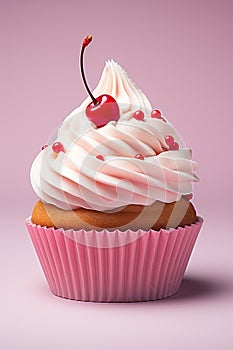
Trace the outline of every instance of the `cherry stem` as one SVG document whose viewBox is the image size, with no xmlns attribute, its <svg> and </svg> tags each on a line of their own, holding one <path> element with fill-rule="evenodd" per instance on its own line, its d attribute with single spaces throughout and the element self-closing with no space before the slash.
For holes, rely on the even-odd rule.
<svg viewBox="0 0 233 350">
<path fill-rule="evenodd" d="M 85 49 L 91 41 L 92 39 L 92 37 L 90 36 L 84 39 L 81 51 L 80 58 L 80 66 L 82 78 L 86 89 L 92 100 L 94 104 L 95 105 L 99 103 L 98 101 L 93 95 L 91 91 L 88 86 L 85 75 L 84 69 L 84 65 L 83 61 L 84 53 Z"/>
</svg>

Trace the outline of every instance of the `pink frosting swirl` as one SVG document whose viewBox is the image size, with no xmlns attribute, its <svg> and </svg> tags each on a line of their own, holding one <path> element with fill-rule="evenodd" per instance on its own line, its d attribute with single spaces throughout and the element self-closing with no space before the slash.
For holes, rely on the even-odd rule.
<svg viewBox="0 0 233 350">
<path fill-rule="evenodd" d="M 31 183 L 36 193 L 42 200 L 65 210 L 71 209 L 84 208 L 102 211 L 114 210 L 130 204 L 151 205 L 157 200 L 169 203 L 179 200 L 182 196 L 192 192 L 192 182 L 198 180 L 194 173 L 197 164 L 191 160 L 190 150 L 185 148 L 181 139 L 177 132 L 171 124 L 155 118 L 151 118 L 151 106 L 145 95 L 135 86 L 121 67 L 113 61 L 108 61 L 103 72 L 99 83 L 94 93 L 97 96 L 103 93 L 109 94 L 115 98 L 119 105 L 121 116 L 118 122 L 111 122 L 101 128 L 97 129 L 89 122 L 85 115 L 85 107 L 89 102 L 89 98 L 67 117 L 58 131 L 57 140 L 63 144 L 65 151 L 55 155 L 51 145 L 39 153 L 31 167 Z M 180 146 L 180 150 L 170 151 L 165 141 L 166 135 L 171 135 Z M 144 121 L 139 121 L 133 118 L 133 112 L 139 109 L 145 113 Z M 136 153 L 144 155 L 144 160 L 135 158 Z M 104 157 L 104 161 L 95 157 L 100 154 Z"/>
</svg>

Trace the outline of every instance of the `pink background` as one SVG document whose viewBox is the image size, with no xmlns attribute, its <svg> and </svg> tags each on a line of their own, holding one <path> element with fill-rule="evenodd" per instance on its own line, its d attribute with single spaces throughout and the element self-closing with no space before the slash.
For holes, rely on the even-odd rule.
<svg viewBox="0 0 233 350">
<path fill-rule="evenodd" d="M 1 0 L 0 4 L 1 66 L 1 153 L 3 158 L 1 173 L 2 220 L 0 266 L 3 282 L 0 289 L 2 325 L 0 329 L 0 347 L 4 349 L 63 349 L 66 343 L 69 349 L 174 349 L 232 349 L 233 339 L 230 325 L 233 320 L 232 235 L 232 181 L 233 175 L 232 154 L 233 112 L 233 51 L 232 47 L 233 31 L 233 0 L 183 0 L 105 1 L 77 0 L 59 1 L 51 0 L 31 1 Z M 200 215 L 206 219 L 180 291 L 175 297 L 154 303 L 120 304 L 97 304 L 73 302 L 53 297 L 49 292 L 38 264 L 23 222 L 30 213 L 36 198 L 30 186 L 29 171 L 31 163 L 40 148 L 47 140 L 68 113 L 82 102 L 86 95 L 79 72 L 79 50 L 82 39 L 89 34 L 94 35 L 94 42 L 86 57 L 86 70 L 89 83 L 94 88 L 97 83 L 106 59 L 113 58 L 120 63 L 149 98 L 155 108 L 159 108 L 177 128 L 188 146 L 192 148 L 194 159 L 200 163 L 199 175 L 201 182 L 195 185 L 195 203 Z"/>
</svg>

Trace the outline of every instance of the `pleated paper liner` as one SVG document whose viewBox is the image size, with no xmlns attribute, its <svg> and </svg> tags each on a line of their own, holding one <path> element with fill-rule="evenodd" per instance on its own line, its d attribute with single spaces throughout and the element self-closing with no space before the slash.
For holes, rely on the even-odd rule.
<svg viewBox="0 0 233 350">
<path fill-rule="evenodd" d="M 147 232 L 140 230 L 135 232 L 130 230 L 122 232 L 118 230 L 111 232 L 104 230 L 100 232 L 95 230 L 87 231 L 82 230 L 78 231 L 49 228 L 33 224 L 30 219 L 26 219 L 26 225 L 30 235 L 49 286 L 53 294 L 61 297 L 83 301 L 104 302 L 123 302 L 146 301 L 164 298 L 175 294 L 179 288 L 197 237 L 203 222 L 203 218 L 198 218 L 195 224 L 189 226 L 166 230 L 162 229 L 158 231 L 151 230 Z"/>
</svg>

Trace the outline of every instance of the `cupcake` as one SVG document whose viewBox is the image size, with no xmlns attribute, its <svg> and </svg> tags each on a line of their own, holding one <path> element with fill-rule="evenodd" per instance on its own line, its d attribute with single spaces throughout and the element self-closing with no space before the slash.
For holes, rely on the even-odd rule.
<svg viewBox="0 0 233 350">
<path fill-rule="evenodd" d="M 176 130 L 158 109 L 153 109 L 145 94 L 135 86 L 121 66 L 112 60 L 107 61 L 98 85 L 92 94 L 85 77 L 83 62 L 85 48 L 90 44 L 93 37 L 89 36 L 84 39 L 81 49 L 80 60 L 81 72 L 85 86 L 90 96 L 66 118 L 58 130 L 56 139 L 52 144 L 44 146 L 35 159 L 31 168 L 31 184 L 39 199 L 33 208 L 32 216 L 25 222 L 52 294 L 66 298 L 85 301 L 108 302 L 125 302 L 155 300 L 171 296 L 178 291 L 188 262 L 203 221 L 197 214 L 192 202 L 192 183 L 198 180 L 195 172 L 197 165 L 192 159 L 191 150 L 187 148 Z"/>
</svg>

